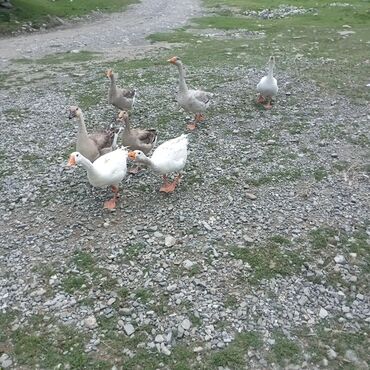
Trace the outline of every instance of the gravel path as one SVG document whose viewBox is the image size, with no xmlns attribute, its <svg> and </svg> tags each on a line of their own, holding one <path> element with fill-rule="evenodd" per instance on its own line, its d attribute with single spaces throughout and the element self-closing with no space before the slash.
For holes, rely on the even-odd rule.
<svg viewBox="0 0 370 370">
<path fill-rule="evenodd" d="M 119 55 L 123 50 L 133 46 L 137 47 L 149 44 L 144 38 L 153 33 L 183 26 L 189 18 L 200 14 L 201 10 L 199 0 L 143 0 L 139 3 L 132 5 L 124 13 L 105 14 L 100 16 L 98 20 L 82 23 L 68 24 L 63 28 L 46 32 L 41 32 L 15 37 L 0 39 L 0 66 L 5 64 L 10 58 L 39 57 L 52 53 L 69 51 L 74 49 L 99 51 L 109 55 Z"/>
</svg>

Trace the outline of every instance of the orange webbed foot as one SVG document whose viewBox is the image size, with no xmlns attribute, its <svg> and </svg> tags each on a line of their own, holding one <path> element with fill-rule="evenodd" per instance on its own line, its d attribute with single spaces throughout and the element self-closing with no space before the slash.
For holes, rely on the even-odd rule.
<svg viewBox="0 0 370 370">
<path fill-rule="evenodd" d="M 104 207 L 105 209 L 109 209 L 111 210 L 116 208 L 116 197 L 113 197 L 113 198 L 109 200 L 104 202 Z"/>
</svg>

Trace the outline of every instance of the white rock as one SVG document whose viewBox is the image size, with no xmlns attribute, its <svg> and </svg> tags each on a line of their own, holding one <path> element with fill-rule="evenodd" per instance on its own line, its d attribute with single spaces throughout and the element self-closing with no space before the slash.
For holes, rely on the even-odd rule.
<svg viewBox="0 0 370 370">
<path fill-rule="evenodd" d="M 320 308 L 319 314 L 320 318 L 324 319 L 325 318 L 328 316 L 328 313 L 326 309 L 322 308 Z"/>
<path fill-rule="evenodd" d="M 109 299 L 107 303 L 108 306 L 110 306 L 114 304 L 116 300 L 117 299 L 113 297 Z"/>
<path fill-rule="evenodd" d="M 346 261 L 343 255 L 337 255 L 334 257 L 334 261 L 338 264 L 345 264 L 346 262 Z"/>
<path fill-rule="evenodd" d="M 88 317 L 84 320 L 84 324 L 87 328 L 92 329 L 96 328 L 98 326 L 97 321 L 94 315 L 92 315 Z"/>
<path fill-rule="evenodd" d="M 337 356 L 337 354 L 335 350 L 331 348 L 329 348 L 327 352 L 327 355 L 330 360 L 335 359 Z"/>
<path fill-rule="evenodd" d="M 160 343 L 164 342 L 164 339 L 162 335 L 160 334 L 156 335 L 156 336 L 154 340 L 156 343 Z"/>
<path fill-rule="evenodd" d="M 352 350 L 346 350 L 345 354 L 345 358 L 349 361 L 353 363 L 358 363 L 359 361 L 357 354 Z"/>
<path fill-rule="evenodd" d="M 129 323 L 128 323 L 124 325 L 123 328 L 125 332 L 128 336 L 132 335 L 135 331 L 135 329 L 133 325 Z"/>
<path fill-rule="evenodd" d="M 189 270 L 194 266 L 194 262 L 191 261 L 187 259 L 184 262 L 183 260 L 183 264 L 182 264 L 185 269 Z"/>
<path fill-rule="evenodd" d="M 191 326 L 191 323 L 189 319 L 184 319 L 181 324 L 182 328 L 185 330 L 189 330 Z"/>
<path fill-rule="evenodd" d="M 257 199 L 257 196 L 255 194 L 251 193 L 245 193 L 246 197 L 249 199 L 253 200 Z"/>
<path fill-rule="evenodd" d="M 166 347 L 164 343 L 161 343 L 161 352 L 166 355 L 169 356 L 171 355 L 171 351 Z"/>
<path fill-rule="evenodd" d="M 199 346 L 200 347 L 195 347 L 193 350 L 193 352 L 198 353 L 203 351 L 203 347 Z"/>
<path fill-rule="evenodd" d="M 165 238 L 165 246 L 167 247 L 171 247 L 176 244 L 176 240 L 173 236 L 169 235 L 168 234 Z"/>
</svg>

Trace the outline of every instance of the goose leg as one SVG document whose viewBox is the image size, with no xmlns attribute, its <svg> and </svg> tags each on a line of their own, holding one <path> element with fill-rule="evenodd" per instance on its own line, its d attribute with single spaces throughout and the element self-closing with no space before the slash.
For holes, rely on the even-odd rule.
<svg viewBox="0 0 370 370">
<path fill-rule="evenodd" d="M 267 100 L 261 95 L 260 94 L 257 100 L 258 101 L 256 102 L 260 104 L 265 102 Z"/>
<path fill-rule="evenodd" d="M 141 171 L 141 167 L 137 166 L 136 166 L 134 167 L 133 167 L 129 169 L 129 173 L 134 175 L 140 172 Z"/>
<path fill-rule="evenodd" d="M 161 188 L 160 187 L 160 192 L 170 193 L 174 191 L 176 187 L 180 182 L 181 178 L 181 175 L 177 175 L 179 176 L 176 176 L 172 183 L 169 183 L 166 176 L 163 176 L 164 182 Z"/>
<path fill-rule="evenodd" d="M 266 98 L 267 103 L 264 105 L 265 109 L 269 109 L 268 110 L 272 108 L 271 102 L 272 100 L 270 96 L 267 100 Z"/>
<path fill-rule="evenodd" d="M 115 209 L 116 207 L 116 202 L 119 198 L 119 194 L 118 193 L 119 189 L 118 186 L 111 186 L 112 191 L 114 194 L 113 198 L 105 202 L 104 203 L 104 208 L 109 209 Z"/>
</svg>

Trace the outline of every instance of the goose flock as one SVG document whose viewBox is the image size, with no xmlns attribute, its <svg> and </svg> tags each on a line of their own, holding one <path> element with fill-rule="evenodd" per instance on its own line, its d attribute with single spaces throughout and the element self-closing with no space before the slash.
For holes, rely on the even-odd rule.
<svg viewBox="0 0 370 370">
<path fill-rule="evenodd" d="M 100 188 L 111 187 L 114 196 L 104 203 L 104 208 L 115 209 L 119 195 L 119 185 L 128 173 L 137 173 L 140 169 L 139 164 L 148 167 L 154 172 L 162 175 L 163 183 L 159 192 L 172 193 L 181 180 L 181 172 L 185 166 L 188 153 L 188 133 L 166 141 L 154 149 L 157 142 L 158 132 L 154 129 L 131 128 L 128 111 L 132 111 L 135 104 L 136 90 L 119 88 L 116 84 L 118 75 L 108 68 L 106 75 L 110 82 L 108 94 L 108 103 L 119 109 L 116 121 L 121 126 L 117 129 L 113 128 L 93 133 L 88 133 L 81 107 L 71 106 L 69 110 L 69 119 L 76 119 L 78 124 L 76 144 L 76 151 L 69 155 L 68 166 L 80 165 L 85 168 L 88 180 L 92 186 Z M 187 129 L 191 131 L 195 130 L 200 122 L 205 120 L 205 113 L 210 104 L 213 94 L 197 89 L 189 89 L 186 83 L 184 67 L 179 57 L 175 56 L 167 61 L 176 66 L 179 74 L 179 84 L 176 98 L 178 103 L 185 111 L 194 115 L 194 120 L 187 125 Z M 277 79 L 272 75 L 276 59 L 272 55 L 269 59 L 269 68 L 267 76 L 262 77 L 257 86 L 258 97 L 257 103 L 262 104 L 267 109 L 272 109 L 272 100 L 278 93 Z M 134 162 L 138 167 L 127 169 L 128 159 Z M 168 176 L 174 172 L 175 178 L 170 183 Z"/>
</svg>

